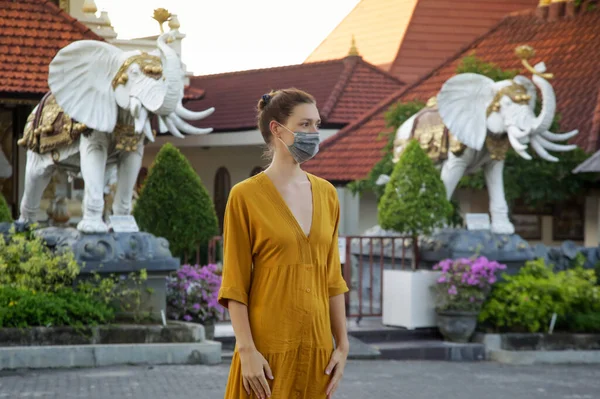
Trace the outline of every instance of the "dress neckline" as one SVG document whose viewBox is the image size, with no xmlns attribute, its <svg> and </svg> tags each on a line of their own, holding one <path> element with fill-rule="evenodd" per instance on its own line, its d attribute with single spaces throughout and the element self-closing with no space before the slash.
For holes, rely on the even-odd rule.
<svg viewBox="0 0 600 399">
<path fill-rule="evenodd" d="M 272 192 L 276 203 L 292 222 L 300 235 L 307 241 L 313 236 L 313 231 L 315 227 L 317 201 L 315 200 L 316 196 L 316 186 L 313 177 L 310 173 L 304 172 L 306 175 L 311 187 L 311 192 L 312 210 L 310 227 L 308 234 L 303 230 L 297 219 L 291 210 L 281 194 L 269 176 L 262 170 L 259 175 L 265 182 Z"/>
</svg>

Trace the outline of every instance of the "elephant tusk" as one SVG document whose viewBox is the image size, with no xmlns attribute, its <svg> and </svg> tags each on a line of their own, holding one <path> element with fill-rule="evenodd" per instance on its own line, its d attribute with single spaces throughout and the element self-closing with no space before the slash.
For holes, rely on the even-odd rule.
<svg viewBox="0 0 600 399">
<path fill-rule="evenodd" d="M 166 124 L 170 133 L 174 136 L 180 138 L 184 138 L 185 136 L 179 131 L 175 125 L 172 120 L 167 117 L 168 118 L 164 118 L 164 121 Z"/>
<path fill-rule="evenodd" d="M 559 159 L 549 154 L 539 142 L 535 140 L 532 140 L 531 143 L 532 148 L 537 152 L 540 157 L 548 161 L 553 162 L 558 162 Z"/>
<path fill-rule="evenodd" d="M 578 147 L 576 146 L 578 145 L 566 145 L 558 144 L 549 141 L 540 136 L 535 136 L 532 140 L 536 141 L 546 149 L 553 151 L 561 152 L 565 152 L 573 150 Z"/>
<path fill-rule="evenodd" d="M 148 119 L 146 119 L 146 121 L 144 125 L 144 129 L 143 130 L 145 135 L 151 143 L 155 141 L 151 126 L 150 120 Z"/>
<path fill-rule="evenodd" d="M 211 115 L 215 110 L 214 106 L 204 111 L 198 112 L 191 111 L 183 107 L 181 101 L 177 106 L 176 111 L 175 111 L 178 116 L 186 120 L 200 120 L 205 118 Z"/>
<path fill-rule="evenodd" d="M 168 116 L 174 123 L 176 127 L 185 133 L 199 135 L 211 133 L 214 130 L 211 128 L 198 128 L 191 125 L 187 123 L 174 113 Z"/>
<path fill-rule="evenodd" d="M 508 134 L 513 136 L 517 139 L 521 139 L 529 135 L 529 133 L 524 131 L 523 131 L 515 126 L 509 126 L 507 132 Z"/>
<path fill-rule="evenodd" d="M 141 134 L 144 128 L 144 124 L 148 121 L 148 112 L 144 107 L 140 107 L 139 109 L 138 116 L 139 117 L 135 118 L 134 125 L 134 129 L 136 133 Z"/>
<path fill-rule="evenodd" d="M 137 98 L 133 97 L 130 100 L 130 112 L 134 119 L 137 119 L 139 116 L 140 110 L 142 107 L 141 103 Z"/>
<path fill-rule="evenodd" d="M 523 158 L 527 160 L 531 160 L 532 158 L 527 152 L 523 150 L 519 151 L 515 150 L 515 152 Z"/>
<path fill-rule="evenodd" d="M 524 151 L 527 147 L 527 146 L 519 142 L 518 139 L 511 134 L 508 134 L 509 141 L 512 147 L 517 151 Z"/>
<path fill-rule="evenodd" d="M 163 116 L 159 116 L 158 118 L 159 130 L 160 133 L 165 133 L 169 131 L 169 130 L 166 124 L 163 119 L 164 118 Z"/>
<path fill-rule="evenodd" d="M 573 131 L 566 133 L 558 134 L 547 131 L 541 133 L 541 136 L 548 140 L 553 141 L 565 141 L 577 135 L 580 132 L 577 130 L 573 130 Z"/>
</svg>

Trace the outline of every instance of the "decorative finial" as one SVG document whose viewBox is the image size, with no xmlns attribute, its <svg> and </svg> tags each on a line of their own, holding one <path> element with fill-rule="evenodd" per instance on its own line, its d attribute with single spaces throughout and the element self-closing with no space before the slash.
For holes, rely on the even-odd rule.
<svg viewBox="0 0 600 399">
<path fill-rule="evenodd" d="M 164 33 L 163 24 L 163 23 L 167 21 L 171 18 L 171 14 L 165 9 L 163 8 L 159 8 L 154 10 L 153 19 L 154 19 L 158 22 L 159 22 L 161 34 Z"/>
<path fill-rule="evenodd" d="M 348 53 L 348 56 L 359 56 L 359 53 L 356 46 L 356 43 L 354 35 L 352 35 L 351 47 Z"/>
<path fill-rule="evenodd" d="M 82 10 L 84 13 L 88 13 L 95 14 L 98 10 L 94 0 L 85 0 L 83 5 Z"/>
<path fill-rule="evenodd" d="M 546 79 L 552 79 L 554 74 L 550 73 L 542 73 L 538 71 L 529 64 L 528 60 L 535 55 L 535 51 L 531 46 L 527 45 L 518 46 L 515 50 L 515 53 L 522 62 L 524 66 L 527 70 L 533 74 L 540 76 Z"/>
<path fill-rule="evenodd" d="M 180 28 L 180 24 L 178 20 L 178 18 L 176 14 L 171 14 L 171 17 L 168 25 L 171 30 L 176 30 Z"/>
</svg>

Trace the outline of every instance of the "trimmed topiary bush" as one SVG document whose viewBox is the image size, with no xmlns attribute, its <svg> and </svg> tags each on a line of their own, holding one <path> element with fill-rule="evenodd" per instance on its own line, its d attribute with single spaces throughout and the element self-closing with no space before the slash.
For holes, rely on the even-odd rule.
<svg viewBox="0 0 600 399">
<path fill-rule="evenodd" d="M 168 142 L 160 150 L 143 185 L 134 209 L 133 214 L 141 230 L 169 240 L 171 253 L 175 256 L 181 257 L 196 250 L 199 244 L 204 247 L 208 245 L 208 241 L 219 233 L 217 216 L 211 199 L 200 178 L 185 157 L 178 149 Z"/>
<path fill-rule="evenodd" d="M 422 234 L 431 234 L 434 228 L 444 226 L 452 212 L 452 206 L 446 197 L 445 188 L 437 170 L 431 160 L 422 149 L 417 141 L 411 140 L 407 145 L 395 167 L 389 181 L 386 185 L 384 194 L 380 203 L 378 217 L 382 228 L 389 229 L 415 236 Z"/>
<path fill-rule="evenodd" d="M 0 196 L 0 223 L 5 222 L 9 222 L 9 223 L 13 221 L 12 219 L 11 212 L 5 199 L 3 195 L 1 193 Z"/>
<path fill-rule="evenodd" d="M 416 140 L 411 140 L 407 145 L 395 166 L 378 207 L 378 219 L 382 228 L 396 231 L 413 237 L 414 250 L 417 251 L 416 244 L 419 234 L 431 234 L 434 228 L 444 226 L 453 212 L 453 206 L 447 199 L 444 185 L 435 166 Z"/>
</svg>

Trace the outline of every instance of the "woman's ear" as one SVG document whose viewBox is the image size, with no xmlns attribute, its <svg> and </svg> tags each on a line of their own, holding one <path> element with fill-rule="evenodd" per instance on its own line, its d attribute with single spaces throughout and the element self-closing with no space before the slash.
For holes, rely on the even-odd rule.
<svg viewBox="0 0 600 399">
<path fill-rule="evenodd" d="M 269 128 L 272 135 L 276 138 L 281 138 L 281 134 L 280 130 L 281 128 L 279 124 L 279 123 L 274 120 L 272 120 L 269 124 Z"/>
</svg>

